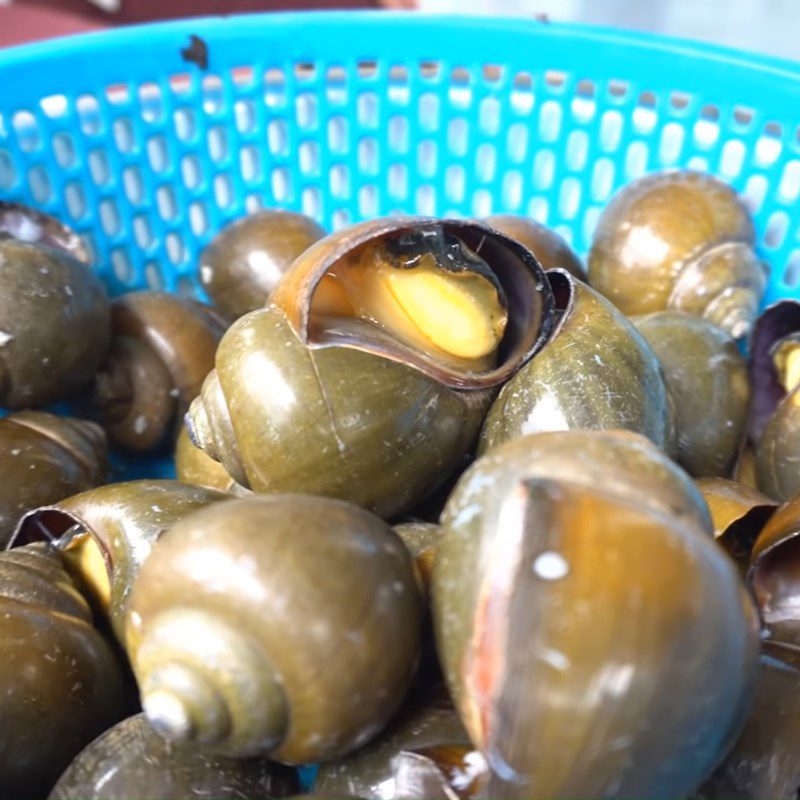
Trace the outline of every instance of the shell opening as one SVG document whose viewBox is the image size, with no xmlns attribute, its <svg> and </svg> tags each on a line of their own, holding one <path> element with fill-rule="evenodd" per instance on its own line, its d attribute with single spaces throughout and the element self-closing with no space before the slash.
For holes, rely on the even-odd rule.
<svg viewBox="0 0 800 800">
<path fill-rule="evenodd" d="M 441 225 L 431 225 L 373 240 L 352 251 L 331 269 L 319 283 L 312 299 L 311 315 L 353 316 L 376 325 L 410 346 L 418 348 L 430 355 L 474 368 L 487 369 L 496 363 L 497 351 L 508 323 L 508 304 L 502 286 L 485 261 L 473 250 L 458 237 L 445 231 Z"/>
<path fill-rule="evenodd" d="M 800 384 L 800 331 L 789 335 L 777 341 L 770 351 L 771 356 L 779 382 L 787 394 L 791 394 Z"/>
<path fill-rule="evenodd" d="M 106 616 L 110 603 L 111 587 L 107 556 L 101 545 L 73 515 L 63 511 L 45 508 L 31 512 L 23 518 L 9 546 L 17 547 L 37 542 L 52 542 L 59 550 L 64 568 L 82 592 L 91 602 L 94 609 Z"/>
</svg>

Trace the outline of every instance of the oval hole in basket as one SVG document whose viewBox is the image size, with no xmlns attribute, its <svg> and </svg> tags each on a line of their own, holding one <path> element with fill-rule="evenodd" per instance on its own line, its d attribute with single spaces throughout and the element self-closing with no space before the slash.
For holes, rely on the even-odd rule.
<svg viewBox="0 0 800 800">
<path fill-rule="evenodd" d="M 615 168 L 614 162 L 608 158 L 601 158 L 596 161 L 593 169 L 591 183 L 591 193 L 593 200 L 600 202 L 605 201 L 611 194 L 614 182 Z"/>
<path fill-rule="evenodd" d="M 451 202 L 458 203 L 463 202 L 465 194 L 465 171 L 462 165 L 452 164 L 445 170 L 445 191 L 448 198 Z"/>
<path fill-rule="evenodd" d="M 208 218 L 205 206 L 202 202 L 195 202 L 190 204 L 189 209 L 189 221 L 192 232 L 197 236 L 202 236 L 208 229 Z"/>
<path fill-rule="evenodd" d="M 770 249 L 777 249 L 784 243 L 789 226 L 789 217 L 784 211 L 775 211 L 769 218 L 764 235 L 764 245 Z"/>
<path fill-rule="evenodd" d="M 28 172 L 28 185 L 33 198 L 38 203 L 43 204 L 47 202 L 52 195 L 52 188 L 49 176 L 45 168 L 39 165 L 31 168 Z"/>
<path fill-rule="evenodd" d="M 309 186 L 302 189 L 301 198 L 302 210 L 304 214 L 318 221 L 321 216 L 321 194 L 319 188 L 315 186 Z"/>
<path fill-rule="evenodd" d="M 156 191 L 156 203 L 159 216 L 166 221 L 173 221 L 178 215 L 178 209 L 174 190 L 172 186 L 160 186 Z"/>
<path fill-rule="evenodd" d="M 508 129 L 506 143 L 506 152 L 509 160 L 515 163 L 521 163 L 527 155 L 529 134 L 527 126 L 518 122 L 511 125 Z"/>
<path fill-rule="evenodd" d="M 741 172 L 746 152 L 745 144 L 740 140 L 736 139 L 732 139 L 723 144 L 720 162 L 720 172 L 723 177 L 730 180 L 736 178 Z"/>
<path fill-rule="evenodd" d="M 481 218 L 491 215 L 493 208 L 493 200 L 492 193 L 485 189 L 478 189 L 473 193 L 472 200 L 472 212 L 475 217 Z"/>
<path fill-rule="evenodd" d="M 69 133 L 61 132 L 54 135 L 52 139 L 52 145 L 53 151 L 56 161 L 60 167 L 66 169 L 72 166 L 76 160 L 76 154 L 72 136 Z"/>
<path fill-rule="evenodd" d="M 602 114 L 600 125 L 599 140 L 601 149 L 607 152 L 615 152 L 618 148 L 621 140 L 623 124 L 623 118 L 619 111 L 613 110 L 608 110 Z"/>
<path fill-rule="evenodd" d="M 517 170 L 511 170 L 505 173 L 502 183 L 501 196 L 503 209 L 514 211 L 518 209 L 522 202 L 523 182 L 521 173 Z"/>
<path fill-rule="evenodd" d="M 468 133 L 469 129 L 467 121 L 461 117 L 457 117 L 448 122 L 447 137 L 447 144 L 449 152 L 453 155 L 460 157 L 466 155 L 468 148 Z"/>
<path fill-rule="evenodd" d="M 73 220 L 79 220 L 86 214 L 87 206 L 84 192 L 79 182 L 75 181 L 71 181 L 66 186 L 64 192 L 64 197 L 67 210 Z"/>
<path fill-rule="evenodd" d="M 402 200 L 406 199 L 408 192 L 408 181 L 407 170 L 405 166 L 401 164 L 392 164 L 387 171 L 387 178 L 388 190 L 391 197 L 396 200 Z"/>
<path fill-rule="evenodd" d="M 795 202 L 800 196 L 800 161 L 796 160 L 791 160 L 785 165 L 779 186 L 778 192 L 782 200 L 789 202 Z"/>
<path fill-rule="evenodd" d="M 378 144 L 376 139 L 372 137 L 363 137 L 358 144 L 357 157 L 359 170 L 362 174 L 373 176 L 379 174 L 379 157 Z"/>
<path fill-rule="evenodd" d="M 318 176 L 320 163 L 319 151 L 319 147 L 317 143 L 313 141 L 304 141 L 299 144 L 298 149 L 298 166 L 300 171 L 303 175 L 314 176 Z"/>
</svg>

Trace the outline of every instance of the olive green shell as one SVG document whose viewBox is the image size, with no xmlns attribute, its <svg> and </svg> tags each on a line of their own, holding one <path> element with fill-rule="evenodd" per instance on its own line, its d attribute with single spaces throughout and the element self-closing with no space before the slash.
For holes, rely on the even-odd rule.
<svg viewBox="0 0 800 800">
<path fill-rule="evenodd" d="M 186 428 L 182 427 L 177 440 L 175 451 L 175 462 L 176 476 L 179 481 L 186 484 L 201 486 L 242 496 L 249 495 L 250 491 L 238 485 L 230 476 L 223 465 L 209 457 L 206 453 L 192 443 Z"/>
<path fill-rule="evenodd" d="M 11 798 L 42 798 L 74 757 L 93 738 L 122 717 L 124 706 L 122 669 L 110 647 L 92 626 L 90 609 L 64 571 L 56 551 L 48 545 L 37 544 L 0 553 L 0 732 L 0 796 Z"/>
<path fill-rule="evenodd" d="M 126 634 L 127 646 L 148 719 L 160 732 L 176 741 L 198 741 L 219 752 L 238 757 L 267 755 L 291 765 L 339 757 L 376 735 L 401 703 L 418 661 L 422 605 L 410 556 L 402 542 L 386 524 L 365 510 L 336 500 L 300 495 L 272 495 L 242 499 L 204 509 L 180 521 L 164 536 L 142 568 L 133 590 Z"/>
<path fill-rule="evenodd" d="M 428 596 L 431 572 L 442 533 L 441 527 L 435 524 L 423 522 L 409 522 L 395 525 L 394 530 L 406 546 L 413 558 L 421 580 L 425 596 Z"/>
<path fill-rule="evenodd" d="M 754 543 L 761 532 L 777 508 L 779 504 L 752 487 L 733 481 L 720 478 L 705 478 L 697 480 L 697 485 L 710 510 L 714 527 L 714 535 L 717 541 L 735 560 L 742 570 L 746 570 Z"/>
<path fill-rule="evenodd" d="M 70 397 L 90 381 L 106 352 L 110 335 L 109 301 L 100 279 L 88 266 L 64 251 L 12 239 L 0 239 L 0 390 L 0 406 L 23 408 L 46 405 Z"/>
<path fill-rule="evenodd" d="M 213 366 L 217 346 L 227 326 L 226 322 L 210 307 L 191 299 L 164 292 L 140 291 L 121 295 L 112 302 L 112 346 L 107 358 L 95 378 L 92 401 L 113 445 L 137 452 L 151 452 L 167 441 L 172 445 L 179 425 L 193 398 L 199 393 L 204 379 Z"/>
<path fill-rule="evenodd" d="M 712 771 L 744 715 L 757 662 L 758 634 L 755 613 L 731 563 L 690 514 L 677 515 L 658 487 L 631 481 L 632 462 L 616 470 L 613 464 L 584 466 L 593 456 L 580 443 L 580 434 L 561 434 L 573 438 L 574 474 L 547 476 L 535 448 L 536 436 L 488 452 L 462 477 L 441 518 L 444 533 L 433 571 L 433 612 L 440 658 L 457 706 L 474 744 L 484 753 L 495 775 L 490 797 L 684 797 Z"/>
<path fill-rule="evenodd" d="M 19 526 L 16 539 L 22 542 L 48 537 L 55 540 L 72 529 L 72 535 L 89 534 L 99 546 L 104 557 L 110 584 L 110 596 L 108 608 L 100 599 L 101 609 L 109 618 L 115 635 L 124 643 L 124 630 L 132 584 L 157 540 L 176 523 L 193 512 L 210 504 L 231 499 L 230 495 L 204 487 L 186 485 L 170 480 L 141 480 L 107 485 L 74 496 L 34 511 L 25 516 Z M 72 544 L 71 536 L 58 543 L 65 549 Z M 87 576 L 75 575 L 76 580 L 83 585 Z"/>
<path fill-rule="evenodd" d="M 216 371 L 207 380 L 203 395 L 223 393 L 233 430 L 237 451 L 220 447 L 216 452 L 204 445 L 210 456 L 219 458 L 233 477 L 256 492 L 296 491 L 345 499 L 368 508 L 386 518 L 402 511 L 435 489 L 474 442 L 492 397 L 491 391 L 460 392 L 443 386 L 421 372 L 375 355 L 345 348 L 307 349 L 281 313 L 272 307 L 243 317 L 231 327 L 219 346 Z M 189 434 L 213 427 L 206 415 L 213 399 L 204 404 L 193 403 Z"/>
<path fill-rule="evenodd" d="M 348 794 L 355 794 L 368 800 L 407 800 L 408 796 L 387 790 L 395 776 L 394 761 L 401 751 L 413 751 L 438 746 L 468 746 L 471 750 L 471 742 L 457 714 L 449 703 L 437 702 L 431 705 L 403 710 L 387 729 L 376 739 L 355 753 L 341 760 L 322 764 L 317 774 L 314 786 L 315 793 L 336 797 Z"/>
<path fill-rule="evenodd" d="M 787 501 L 800 492 L 800 471 L 797 466 L 800 455 L 800 389 L 797 389 L 779 404 L 767 423 L 760 438 L 756 444 L 755 470 L 759 489 L 776 500 Z"/>
<path fill-rule="evenodd" d="M 699 800 L 760 800 L 767 798 L 778 800 L 795 800 L 800 784 L 800 670 L 795 664 L 780 660 L 780 650 L 776 648 L 773 656 L 769 651 L 762 656 L 756 696 L 745 726 L 734 747 L 710 778 L 694 795 Z"/>
<path fill-rule="evenodd" d="M 143 713 L 124 720 L 104 733 L 83 750 L 61 777 L 49 796 L 49 800 L 194 800 L 198 798 L 213 798 L 217 800 L 267 800 L 285 797 L 299 789 L 296 773 L 290 768 L 261 759 L 235 760 L 213 755 L 191 747 L 182 747 L 171 744 L 151 728 Z"/>
<path fill-rule="evenodd" d="M 562 237 L 546 226 L 528 217 L 510 214 L 499 214 L 486 217 L 483 222 L 493 228 L 509 236 L 527 247 L 535 256 L 545 270 L 563 268 L 577 279 L 587 281 L 586 272 L 581 260 Z"/>
<path fill-rule="evenodd" d="M 752 328 L 766 285 L 766 269 L 754 252 L 755 230 L 748 210 L 729 186 L 713 176 L 686 170 L 671 170 L 648 175 L 628 184 L 614 196 L 601 215 L 596 228 L 588 260 L 590 284 L 627 315 L 645 314 L 668 309 L 702 316 L 721 327 L 736 339 L 746 338 Z"/>
<path fill-rule="evenodd" d="M 104 482 L 107 470 L 106 440 L 102 429 L 90 422 L 53 415 L 45 412 L 28 411 L 15 414 L 0 420 L 0 549 L 8 544 L 21 517 L 30 510 L 56 501 Z"/>
<path fill-rule="evenodd" d="M 547 274 L 562 313 L 560 320 L 544 347 L 506 383 L 487 415 L 480 438 L 479 452 L 520 436 L 537 432 L 582 429 L 626 429 L 643 434 L 668 453 L 673 453 L 675 448 L 674 414 L 660 365 L 651 348 L 630 322 L 603 297 L 562 270 L 550 270 Z"/>
<path fill-rule="evenodd" d="M 680 312 L 664 311 L 633 318 L 634 323 L 658 357 L 664 372 L 667 386 L 675 407 L 678 438 L 678 460 L 693 477 L 730 477 L 743 443 L 750 399 L 750 389 L 746 363 L 733 339 L 723 330 L 705 319 Z"/>
<path fill-rule="evenodd" d="M 388 518 L 409 509 L 433 492 L 461 463 L 473 445 L 496 388 L 540 347 L 553 323 L 553 299 L 538 263 L 524 246 L 488 228 L 469 221 L 398 217 L 372 220 L 338 232 L 314 244 L 297 259 L 275 288 L 269 306 L 238 319 L 223 337 L 216 355 L 216 369 L 206 378 L 201 396 L 194 401 L 186 420 L 192 441 L 224 466 L 234 481 L 257 492 L 302 492 L 349 500 Z M 437 226 L 477 248 L 508 296 L 509 323 L 499 349 L 498 364 L 484 370 L 470 370 L 444 362 L 357 318 L 314 319 L 310 304 L 319 281 L 345 257 L 386 237 Z"/>
<path fill-rule="evenodd" d="M 221 230 L 201 254 L 199 275 L 201 284 L 216 307 L 231 320 L 264 306 L 270 293 L 281 276 L 297 257 L 316 241 L 325 236 L 325 230 L 306 215 L 290 211 L 270 209 L 263 210 L 233 222 Z"/>
</svg>

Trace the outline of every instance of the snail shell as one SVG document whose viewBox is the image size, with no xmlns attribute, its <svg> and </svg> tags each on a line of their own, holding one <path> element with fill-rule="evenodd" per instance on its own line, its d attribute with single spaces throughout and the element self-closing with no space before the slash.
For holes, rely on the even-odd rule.
<svg viewBox="0 0 800 800">
<path fill-rule="evenodd" d="M 176 476 L 179 481 L 186 484 L 201 486 L 242 496 L 252 494 L 248 490 L 238 485 L 231 477 L 225 469 L 223 465 L 209 457 L 205 452 L 193 444 L 185 427 L 182 427 L 177 441 L 175 452 L 175 462 Z"/>
<path fill-rule="evenodd" d="M 493 449 L 463 475 L 441 518 L 444 532 L 433 571 L 433 608 L 439 652 L 454 700 L 474 744 L 483 752 L 494 774 L 488 795 L 506 797 L 684 797 L 712 771 L 744 717 L 757 662 L 758 634 L 754 611 L 729 559 L 691 518 L 654 506 L 650 491 L 626 482 L 622 473 L 592 482 L 564 477 L 538 477 L 537 455 L 519 443 L 535 443 L 535 436 Z M 579 470 L 587 456 L 576 439 L 573 454 Z"/>
<path fill-rule="evenodd" d="M 107 469 L 107 459 L 105 435 L 99 427 L 88 421 L 56 416 L 45 412 L 27 411 L 14 414 L 0 421 L 0 548 L 5 548 L 23 514 L 36 507 L 50 503 L 104 482 Z"/>
<path fill-rule="evenodd" d="M 747 579 L 756 601 L 765 629 L 764 637 L 771 643 L 793 647 L 800 647 L 800 614 L 797 610 L 800 591 L 800 511 L 800 496 L 778 508 L 763 528 L 753 546 Z"/>
<path fill-rule="evenodd" d="M 630 322 L 603 297 L 562 270 L 549 270 L 547 274 L 561 317 L 545 346 L 505 384 L 488 413 L 481 433 L 479 453 L 516 437 L 539 432 L 582 429 L 628 429 L 645 435 L 670 454 L 675 448 L 674 413 L 659 362 L 651 348 Z"/>
<path fill-rule="evenodd" d="M 531 251 L 545 270 L 561 268 L 567 271 L 575 278 L 585 282 L 587 278 L 585 269 L 580 259 L 563 238 L 546 226 L 528 217 L 510 214 L 500 214 L 487 217 L 483 220 L 485 224 L 519 242 Z"/>
<path fill-rule="evenodd" d="M 192 400 L 199 392 L 206 376 L 213 367 L 216 349 L 227 324 L 209 307 L 190 299 L 162 292 L 142 291 L 122 295 L 112 303 L 112 345 L 110 353 L 95 379 L 93 398 L 94 405 L 112 443 L 135 452 L 148 452 L 154 450 L 173 434 Z"/>
<path fill-rule="evenodd" d="M 749 561 L 754 542 L 779 505 L 755 489 L 737 482 L 720 478 L 705 478 L 697 480 L 697 486 L 704 498 L 711 513 L 716 540 L 734 559 L 744 571 Z"/>
<path fill-rule="evenodd" d="M 435 489 L 457 467 L 473 443 L 496 386 L 504 381 L 539 348 L 551 325 L 552 298 L 540 268 L 525 247 L 473 222 L 396 218 L 360 224 L 327 237 L 306 250 L 277 285 L 269 306 L 239 319 L 224 336 L 217 353 L 215 370 L 208 376 L 186 419 L 193 442 L 222 464 L 235 481 L 257 492 L 299 491 L 350 500 L 388 518 L 409 508 Z M 355 317 L 315 317 L 310 304 L 322 279 L 366 250 L 429 234 L 450 237 L 479 252 L 508 300 L 507 326 L 499 348 L 498 363 L 484 369 L 446 361 Z"/>
<path fill-rule="evenodd" d="M 42 240 L 32 241 L 0 237 L 0 388 L 0 405 L 18 409 L 46 405 L 70 397 L 90 381 L 107 350 L 110 333 L 109 301 L 102 283 L 88 265 L 70 253 L 85 255 L 78 246 L 48 246 L 45 242 L 57 245 L 56 236 L 45 236 L 42 230 Z M 0 207 L 0 232 L 5 210 Z"/>
<path fill-rule="evenodd" d="M 702 316 L 723 329 L 735 339 L 743 339 L 750 334 L 766 284 L 766 268 L 754 252 L 755 232 L 750 214 L 730 187 L 712 176 L 690 171 L 665 171 L 646 176 L 627 185 L 608 204 L 598 222 L 588 260 L 590 283 L 626 315 L 643 314 L 669 309 Z"/>
<path fill-rule="evenodd" d="M 42 797 L 74 757 L 89 741 L 122 716 L 124 705 L 122 669 L 110 647 L 91 624 L 91 611 L 64 571 L 57 553 L 50 545 L 36 544 L 0 553 L 0 716 L 3 722 L 0 728 L 0 797 Z"/>
<path fill-rule="evenodd" d="M 669 392 L 675 407 L 678 438 L 678 460 L 693 477 L 730 477 L 744 439 L 750 399 L 750 390 L 747 366 L 734 341 L 725 331 L 705 319 L 680 312 L 664 311 L 633 318 L 634 324 L 653 350 L 661 363 Z"/>
<path fill-rule="evenodd" d="M 22 519 L 15 535 L 15 542 L 26 542 L 44 539 L 57 542 L 62 551 L 68 568 L 80 586 L 109 620 L 117 638 L 123 642 L 132 584 L 158 539 L 178 521 L 209 504 L 231 499 L 231 495 L 198 486 L 191 486 L 168 480 L 142 480 L 102 486 L 30 512 Z"/>
<path fill-rule="evenodd" d="M 787 373 L 782 377 L 776 361 L 776 351 L 784 341 L 795 349 L 790 340 L 800 335 L 800 302 L 785 299 L 767 308 L 757 320 L 751 341 L 750 356 L 750 375 L 753 388 L 753 401 L 750 419 L 750 433 L 755 449 L 755 472 L 758 488 L 769 496 L 781 501 L 788 501 L 800 491 L 800 480 L 796 460 L 800 451 L 800 398 L 792 355 L 785 361 Z"/>
<path fill-rule="evenodd" d="M 733 749 L 711 777 L 694 796 L 700 800 L 758 800 L 762 798 L 774 798 L 778 800 L 795 800 L 800 779 L 800 671 L 796 663 L 779 659 L 780 648 L 763 653 L 754 703 L 744 728 Z"/>
<path fill-rule="evenodd" d="M 424 596 L 428 596 L 431 573 L 442 531 L 439 525 L 423 522 L 408 522 L 395 525 L 394 530 L 406 546 L 413 558 L 421 580 Z"/>
<path fill-rule="evenodd" d="M 263 210 L 235 221 L 221 230 L 204 250 L 200 258 L 200 282 L 215 306 L 231 321 L 264 306 L 270 293 L 288 267 L 312 244 L 325 236 L 325 230 L 306 215 L 290 211 L 269 209 Z"/>
<path fill-rule="evenodd" d="M 56 218 L 48 214 L 24 205 L 0 200 L 0 239 L 9 238 L 64 251 L 75 259 L 89 265 L 92 259 L 85 242 L 76 232 Z"/>
<path fill-rule="evenodd" d="M 261 759 L 234 760 L 202 752 L 194 748 L 177 746 L 166 741 L 151 728 L 142 713 L 122 721 L 96 739 L 80 753 L 61 777 L 49 796 L 49 800 L 128 800 L 133 797 L 143 800 L 196 800 L 201 797 L 235 800 L 242 798 L 261 800 L 284 797 L 299 789 L 297 777 L 293 769 Z"/>
<path fill-rule="evenodd" d="M 349 792 L 369 800 L 396 800 L 414 798 L 426 799 L 442 796 L 441 787 L 436 786 L 437 777 L 441 782 L 442 774 L 436 763 L 430 768 L 437 755 L 445 756 L 445 750 L 458 757 L 464 772 L 462 778 L 480 778 L 480 764 L 485 764 L 480 754 L 474 750 L 461 722 L 451 704 L 439 700 L 431 704 L 404 709 L 386 730 L 376 739 L 355 753 L 343 759 L 321 765 L 314 784 L 314 791 L 324 796 L 339 797 Z M 450 786 L 450 794 L 444 797 L 458 798 L 456 791 Z M 428 779 L 432 771 L 434 781 L 432 790 Z"/>
<path fill-rule="evenodd" d="M 265 755 L 292 764 L 335 758 L 363 744 L 386 724 L 408 687 L 417 663 L 422 607 L 410 554 L 388 526 L 369 512 L 336 500 L 296 495 L 274 495 L 232 500 L 197 512 L 172 527 L 143 566 L 134 586 L 125 638 L 148 720 L 162 735 L 177 742 L 194 742 L 234 757 Z"/>
</svg>

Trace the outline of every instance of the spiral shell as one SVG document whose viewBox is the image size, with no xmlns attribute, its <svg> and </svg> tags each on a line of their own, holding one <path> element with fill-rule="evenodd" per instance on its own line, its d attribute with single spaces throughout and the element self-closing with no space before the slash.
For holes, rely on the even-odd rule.
<svg viewBox="0 0 800 800">
<path fill-rule="evenodd" d="M 91 625 L 91 611 L 64 571 L 57 553 L 50 545 L 36 544 L 0 553 L 0 715 L 3 721 L 0 731 L 0 795 L 4 797 L 42 797 L 76 754 L 93 738 L 123 715 L 124 703 L 122 670 L 108 644 Z"/>
<path fill-rule="evenodd" d="M 464 473 L 441 518 L 445 531 L 433 571 L 433 605 L 438 647 L 450 688 L 472 741 L 484 754 L 493 773 L 489 797 L 684 797 L 712 771 L 743 721 L 752 690 L 758 656 L 758 632 L 754 610 L 729 560 L 691 516 L 679 516 L 641 484 L 631 485 L 624 470 L 616 473 L 611 466 L 593 482 L 551 472 L 537 461 L 534 436 L 493 449 Z M 590 457 L 575 438 L 572 456 L 579 471 Z"/>
<path fill-rule="evenodd" d="M 284 210 L 266 209 L 234 221 L 221 230 L 201 254 L 199 274 L 201 284 L 216 307 L 229 319 L 234 320 L 247 313 L 264 306 L 271 291 L 294 260 L 315 242 L 325 236 L 325 230 L 304 214 Z"/>
<path fill-rule="evenodd" d="M 369 512 L 336 500 L 295 495 L 273 495 L 235 500 L 196 512 L 171 528 L 143 566 L 134 586 L 126 632 L 127 646 L 149 722 L 163 735 L 177 742 L 193 742 L 234 757 L 266 755 L 290 764 L 335 758 L 365 743 L 384 726 L 403 698 L 417 663 L 422 607 L 410 555 L 391 529 Z"/>
<path fill-rule="evenodd" d="M 45 540 L 56 541 L 64 555 L 68 568 L 84 591 L 109 620 L 118 639 L 123 642 L 132 585 L 143 563 L 150 557 L 153 547 L 162 535 L 181 519 L 206 505 L 232 499 L 227 493 L 167 480 L 143 480 L 105 485 L 30 512 L 22 519 L 15 534 L 16 543 Z"/>
<path fill-rule="evenodd" d="M 31 509 L 54 502 L 104 482 L 107 470 L 106 440 L 102 430 L 91 422 L 52 415 L 45 412 L 28 411 L 15 413 L 0 421 L 0 548 L 6 546 L 22 516 Z"/>
<path fill-rule="evenodd" d="M 143 714 L 138 714 L 119 723 L 99 737 L 83 750 L 61 777 L 47 800 L 129 800 L 132 796 L 144 800 L 195 800 L 200 797 L 234 800 L 246 799 L 265 800 L 287 796 L 299 788 L 297 778 L 292 769 L 261 759 L 239 760 L 228 759 L 199 751 L 195 748 L 176 746 L 166 741 L 151 728 Z"/>
<path fill-rule="evenodd" d="M 598 222 L 588 260 L 590 283 L 626 315 L 643 314 L 669 309 L 701 316 L 725 330 L 735 339 L 747 338 L 751 330 L 767 283 L 766 268 L 754 252 L 755 232 L 750 215 L 735 193 L 724 183 L 709 175 L 685 170 L 654 173 L 628 184 L 609 203 Z"/>
<path fill-rule="evenodd" d="M 110 353 L 96 376 L 93 391 L 93 403 L 112 443 L 135 452 L 149 452 L 168 441 L 171 446 L 178 426 L 192 399 L 199 393 L 204 379 L 213 366 L 217 345 L 228 325 L 212 309 L 196 301 L 163 292 L 143 291 L 121 295 L 112 304 L 112 344 Z"/>
<path fill-rule="evenodd" d="M 598 293 L 562 270 L 550 270 L 546 274 L 562 316 L 544 347 L 506 383 L 488 413 L 480 437 L 479 453 L 516 437 L 539 432 L 584 429 L 604 430 L 625 429 L 643 434 L 670 454 L 676 447 L 674 412 L 659 362 L 649 345 L 628 320 Z"/>
<path fill-rule="evenodd" d="M 406 510 L 432 492 L 461 462 L 474 441 L 496 385 L 507 379 L 540 345 L 552 323 L 552 297 L 539 267 L 526 248 L 474 223 L 402 218 L 363 223 L 323 239 L 304 252 L 276 287 L 268 307 L 241 318 L 228 330 L 218 349 L 215 368 L 186 417 L 192 441 L 223 465 L 236 482 L 257 492 L 299 491 L 346 499 L 389 517 Z M 508 321 L 495 365 L 482 369 L 442 360 L 357 317 L 321 315 L 312 312 L 312 301 L 323 278 L 359 253 L 409 235 L 423 237 L 428 233 L 448 236 L 481 253 L 508 300 Z"/>
<path fill-rule="evenodd" d="M 545 270 L 560 268 L 570 273 L 575 278 L 582 281 L 587 281 L 586 271 L 580 259 L 563 238 L 544 225 L 528 217 L 509 214 L 500 214 L 487 217 L 483 220 L 485 224 L 501 232 L 524 245 L 531 251 Z"/>
<path fill-rule="evenodd" d="M 656 354 L 663 369 L 668 390 L 675 407 L 679 462 L 694 477 L 730 477 L 743 444 L 751 395 L 746 363 L 732 338 L 720 328 L 707 320 L 684 313 L 665 311 L 633 318 L 634 324 Z"/>
</svg>

